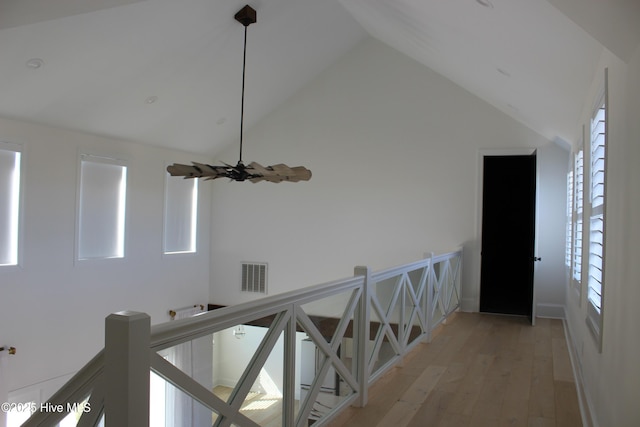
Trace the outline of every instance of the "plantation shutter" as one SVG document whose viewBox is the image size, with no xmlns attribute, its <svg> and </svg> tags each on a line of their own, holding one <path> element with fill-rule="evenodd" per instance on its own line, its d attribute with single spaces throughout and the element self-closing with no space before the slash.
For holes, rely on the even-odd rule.
<svg viewBox="0 0 640 427">
<path fill-rule="evenodd" d="M 591 208 L 589 220 L 589 253 L 587 306 L 587 322 L 596 336 L 601 348 L 601 341 L 604 284 L 605 228 L 605 204 L 607 120 L 606 97 L 606 70 L 605 72 L 605 93 L 598 103 L 591 120 L 590 172 L 590 202 Z"/>
<path fill-rule="evenodd" d="M 582 257 L 583 221 L 583 202 L 584 168 L 584 153 L 581 149 L 576 155 L 574 162 L 574 211 L 573 234 L 573 245 L 572 276 L 575 283 L 581 284 L 582 264 Z"/>
</svg>

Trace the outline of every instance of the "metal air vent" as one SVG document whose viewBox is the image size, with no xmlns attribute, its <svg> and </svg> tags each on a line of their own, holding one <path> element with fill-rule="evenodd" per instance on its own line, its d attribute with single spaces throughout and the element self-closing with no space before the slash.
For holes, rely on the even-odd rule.
<svg viewBox="0 0 640 427">
<path fill-rule="evenodd" d="M 267 294 L 267 263 L 256 263 L 242 262 L 242 276 L 241 291 L 254 293 Z"/>
</svg>

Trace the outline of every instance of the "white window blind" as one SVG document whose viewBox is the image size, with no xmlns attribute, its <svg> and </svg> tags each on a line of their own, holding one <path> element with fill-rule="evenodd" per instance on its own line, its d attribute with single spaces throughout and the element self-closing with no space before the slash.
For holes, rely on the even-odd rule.
<svg viewBox="0 0 640 427">
<path fill-rule="evenodd" d="M 125 215 L 127 167 L 120 161 L 115 159 L 86 155 L 82 155 L 80 163 L 80 174 L 78 216 L 78 259 L 124 258 Z"/>
<path fill-rule="evenodd" d="M 191 253 L 196 252 L 196 242 L 198 199 L 198 179 L 185 179 L 177 177 L 173 177 L 167 173 L 165 183 L 164 240 L 164 254 L 187 253 Z"/>
<path fill-rule="evenodd" d="M 20 146 L 6 143 L 0 143 L 0 266 L 5 265 L 18 265 L 18 259 L 19 211 L 20 197 L 20 189 L 21 155 Z"/>
<path fill-rule="evenodd" d="M 581 149 L 576 155 L 574 161 L 574 180 L 573 223 L 572 275 L 574 286 L 579 289 L 582 281 L 581 277 L 582 271 L 582 252 L 583 246 L 582 242 L 583 236 L 583 196 L 584 174 L 584 153 Z"/>
<path fill-rule="evenodd" d="M 570 268 L 572 261 L 572 239 L 573 217 L 573 192 L 574 194 L 573 186 L 573 169 L 567 173 L 567 187 L 566 191 L 567 196 L 566 207 L 566 218 L 565 241 L 565 265 Z"/>
<path fill-rule="evenodd" d="M 604 284 L 605 230 L 605 200 L 606 166 L 607 112 L 606 103 L 607 95 L 607 74 L 605 70 L 605 90 L 601 99 L 596 105 L 591 121 L 590 168 L 590 205 L 589 230 L 588 290 L 587 295 L 588 306 L 587 311 L 587 322 L 598 339 L 598 343 L 601 349 L 601 342 Z"/>
</svg>

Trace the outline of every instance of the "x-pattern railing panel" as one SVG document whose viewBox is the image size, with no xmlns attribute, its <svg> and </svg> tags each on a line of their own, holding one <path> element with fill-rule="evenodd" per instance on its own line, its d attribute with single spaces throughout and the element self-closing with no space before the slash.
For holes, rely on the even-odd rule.
<svg viewBox="0 0 640 427">
<path fill-rule="evenodd" d="M 401 354 L 401 348 L 396 336 L 393 331 L 389 319 L 396 301 L 397 301 L 401 287 L 396 285 L 390 305 L 387 310 L 384 310 L 379 301 L 375 296 L 371 295 L 371 302 L 372 308 L 376 313 L 380 322 L 369 361 L 369 372 L 372 373 L 385 337 L 386 336 L 396 354 Z"/>
<path fill-rule="evenodd" d="M 416 317 L 418 318 L 419 326 L 423 332 L 427 330 L 427 317 L 423 308 L 422 299 L 425 293 L 430 267 L 429 264 L 421 269 L 421 273 L 418 286 L 417 287 L 417 293 L 415 290 L 409 272 L 404 273 L 405 281 L 405 288 L 409 295 L 411 303 L 413 304 L 409 318 L 409 319 L 404 325 L 405 335 L 402 343 L 404 348 L 407 348 Z"/>
<path fill-rule="evenodd" d="M 437 326 L 440 323 L 452 312 L 459 307 L 460 299 L 460 293 L 459 289 L 460 285 L 459 274 L 461 263 L 459 258 L 455 258 L 455 268 L 452 267 L 452 259 L 447 259 L 437 262 L 439 274 L 436 273 L 436 268 L 433 269 L 434 280 L 433 281 L 433 299 L 432 306 L 429 310 L 433 326 Z M 438 309 L 440 310 L 440 315 L 437 319 L 435 316 Z"/>
<path fill-rule="evenodd" d="M 210 410 L 224 417 L 234 418 L 236 411 L 226 402 L 218 397 L 191 377 L 156 353 L 151 351 L 151 369 L 158 375 Z M 256 425 L 253 421 L 247 418 L 246 420 L 242 419 L 242 423 L 246 421 L 247 425 Z"/>
<path fill-rule="evenodd" d="M 279 313 L 274 320 L 264 337 L 260 345 L 240 378 L 236 387 L 230 397 L 230 404 L 234 411 L 239 414 L 240 409 L 257 378 L 261 370 L 274 348 L 280 336 L 285 330 L 288 321 L 294 317 L 290 309 Z M 231 417 L 230 422 L 235 421 Z"/>
</svg>

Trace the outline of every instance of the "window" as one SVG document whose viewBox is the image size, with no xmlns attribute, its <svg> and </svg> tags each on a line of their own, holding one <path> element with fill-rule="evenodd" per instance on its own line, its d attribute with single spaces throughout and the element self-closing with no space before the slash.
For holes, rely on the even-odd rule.
<svg viewBox="0 0 640 427">
<path fill-rule="evenodd" d="M 573 211 L 572 238 L 573 242 L 572 253 L 572 281 L 574 289 L 581 293 L 582 273 L 582 253 L 583 247 L 582 243 L 583 235 L 583 202 L 584 168 L 584 153 L 582 149 L 575 155 L 574 162 L 574 168 L 573 172 L 574 178 Z"/>
<path fill-rule="evenodd" d="M 81 155 L 78 212 L 78 243 L 77 256 L 78 260 L 113 258 L 124 258 L 124 250 L 126 189 L 127 168 L 122 161 L 110 158 L 87 155 Z"/>
<path fill-rule="evenodd" d="M 587 323 L 596 337 L 601 351 L 602 337 L 602 320 L 604 293 L 605 221 L 605 193 L 606 175 L 607 103 L 607 73 L 605 69 L 605 90 L 594 110 L 591 121 L 590 166 L 590 205 L 589 228 L 589 252 L 587 306 Z"/>
<path fill-rule="evenodd" d="M 574 171 L 572 170 L 567 173 L 567 186 L 566 217 L 565 240 L 565 265 L 569 268 L 571 268 L 572 258 L 572 238 L 573 216 L 573 204 L 574 182 L 573 184 Z"/>
<path fill-rule="evenodd" d="M 21 147 L 18 145 L 0 142 L 0 266 L 14 265 L 18 265 L 19 208 L 20 202 Z"/>
<path fill-rule="evenodd" d="M 173 177 L 167 172 L 165 184 L 164 238 L 163 249 L 165 254 L 188 253 L 196 252 L 196 242 L 198 199 L 198 179 L 185 179 L 177 177 Z"/>
</svg>

